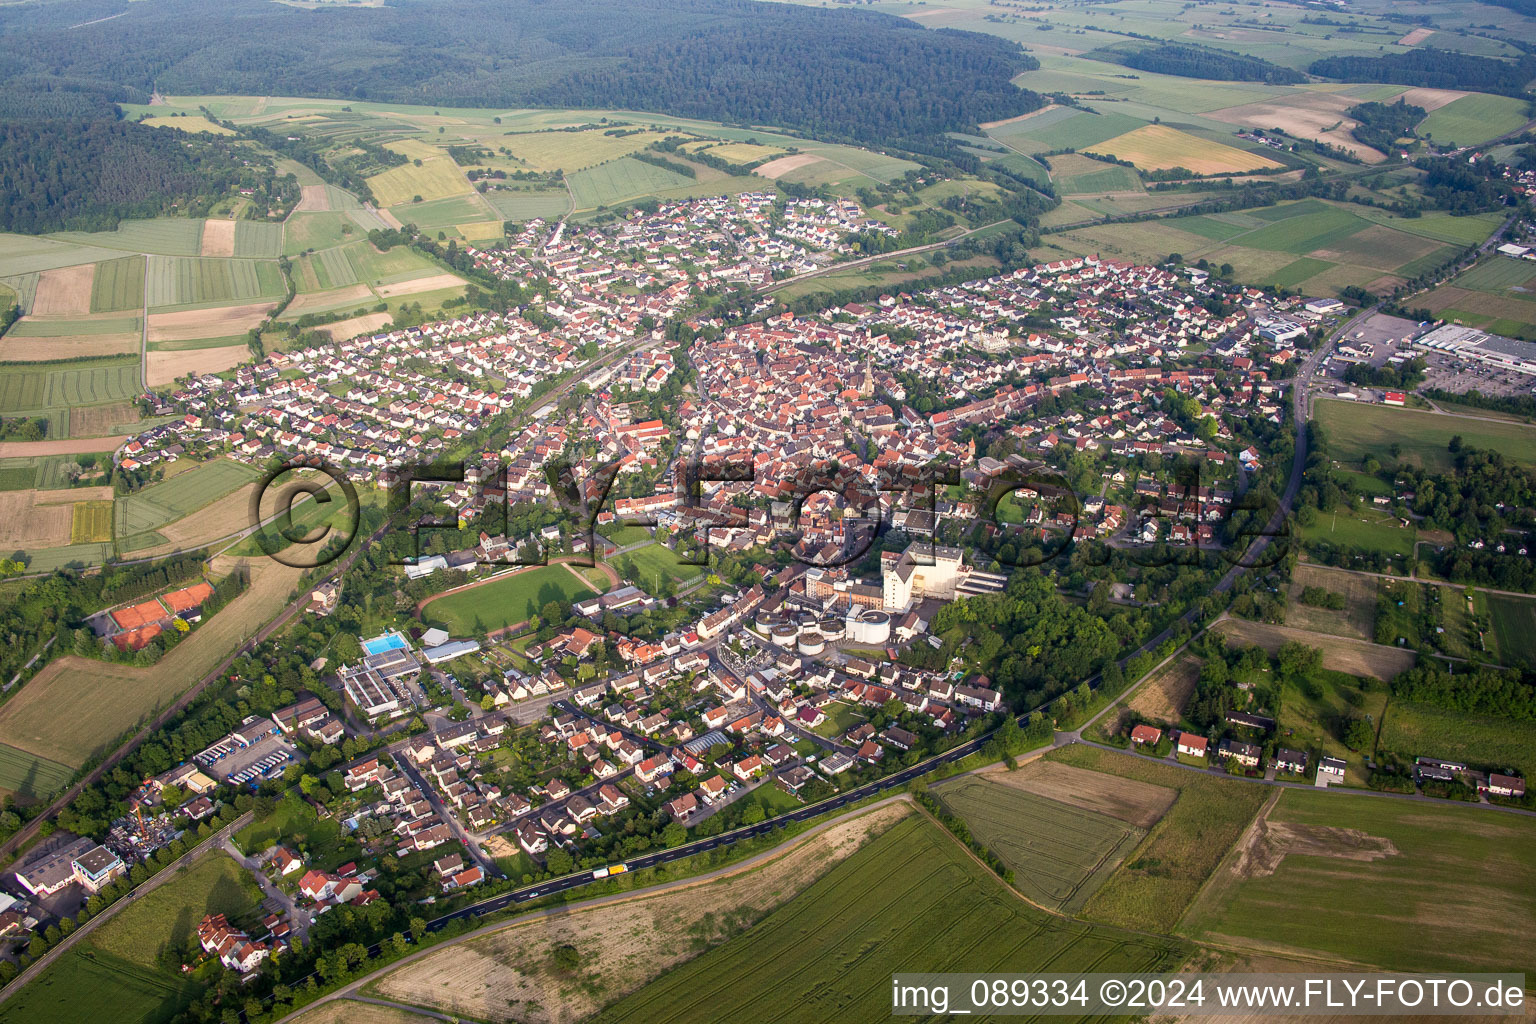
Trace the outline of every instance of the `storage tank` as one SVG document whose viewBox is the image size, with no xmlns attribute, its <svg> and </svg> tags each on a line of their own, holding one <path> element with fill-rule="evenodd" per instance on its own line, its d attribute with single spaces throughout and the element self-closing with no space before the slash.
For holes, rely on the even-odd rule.
<svg viewBox="0 0 1536 1024">
<path fill-rule="evenodd" d="M 800 635 L 797 645 L 797 649 L 801 655 L 814 657 L 823 653 L 826 647 L 825 640 L 820 633 L 812 631 Z"/>
<path fill-rule="evenodd" d="M 822 619 L 818 624 L 818 630 L 827 640 L 832 641 L 842 640 L 845 635 L 845 627 L 844 620 L 835 616 Z"/>
<path fill-rule="evenodd" d="M 754 617 L 754 625 L 759 632 L 768 633 L 775 627 L 783 623 L 783 618 L 778 612 L 759 610 Z"/>
<path fill-rule="evenodd" d="M 772 642 L 782 647 L 792 647 L 799 632 L 794 626 L 786 625 L 780 625 L 772 629 L 770 634 Z"/>
<path fill-rule="evenodd" d="M 888 641 L 890 634 L 890 616 L 885 612 L 866 610 L 855 619 L 849 619 L 847 631 L 849 639 L 859 644 L 883 644 Z"/>
<path fill-rule="evenodd" d="M 798 631 L 801 636 L 811 633 L 817 632 L 817 619 L 813 616 L 807 614 L 799 617 L 798 622 Z"/>
</svg>

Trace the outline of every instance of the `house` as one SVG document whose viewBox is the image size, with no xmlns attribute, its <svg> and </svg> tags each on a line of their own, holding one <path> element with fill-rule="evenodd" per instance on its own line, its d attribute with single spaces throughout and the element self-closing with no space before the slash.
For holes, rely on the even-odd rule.
<svg viewBox="0 0 1536 1024">
<path fill-rule="evenodd" d="M 230 925 L 224 914 L 205 915 L 199 925 L 197 931 L 200 946 L 208 953 L 217 957 L 224 966 L 240 973 L 249 973 L 272 951 L 264 943 L 253 942 L 246 933 Z"/>
<path fill-rule="evenodd" d="M 1278 771 L 1288 772 L 1294 774 L 1305 774 L 1307 768 L 1308 758 L 1307 753 L 1286 748 L 1280 748 L 1277 752 L 1273 763 Z"/>
<path fill-rule="evenodd" d="M 699 811 L 699 799 L 692 793 L 687 793 L 664 804 L 664 808 L 674 821 L 684 824 Z"/>
<path fill-rule="evenodd" d="M 303 860 L 284 846 L 279 846 L 269 862 L 279 876 L 285 876 L 303 868 L 304 864 Z"/>
<path fill-rule="evenodd" d="M 1326 774 L 1340 779 L 1344 777 L 1347 763 L 1344 759 L 1326 756 L 1319 759 L 1318 774 Z"/>
<path fill-rule="evenodd" d="M 1235 761 L 1240 765 L 1251 768 L 1259 765 L 1261 750 L 1258 746 L 1240 741 L 1222 740 L 1217 753 L 1225 761 Z"/>
<path fill-rule="evenodd" d="M 706 804 L 713 804 L 724 796 L 729 788 L 729 782 L 722 776 L 717 774 L 700 783 L 699 793 Z"/>
<path fill-rule="evenodd" d="M 1525 796 L 1525 784 L 1523 778 L 1496 773 L 1490 773 L 1484 788 L 1491 795 L 1510 798 L 1519 798 Z"/>
<path fill-rule="evenodd" d="M 1155 745 L 1161 740 L 1162 730 L 1146 724 L 1138 724 L 1132 728 L 1130 735 L 1131 742 L 1136 745 Z"/>
<path fill-rule="evenodd" d="M 1177 752 L 1187 756 L 1203 758 L 1207 756 L 1208 742 L 1207 738 L 1189 733 L 1181 733 L 1177 745 Z"/>
<path fill-rule="evenodd" d="M 1276 729 L 1276 721 L 1266 716 L 1237 711 L 1227 712 L 1225 719 L 1228 723 L 1267 732 Z"/>
<path fill-rule="evenodd" d="M 815 777 L 811 769 L 803 765 L 797 765 L 780 772 L 775 778 L 775 784 L 788 793 L 796 794 Z"/>
</svg>

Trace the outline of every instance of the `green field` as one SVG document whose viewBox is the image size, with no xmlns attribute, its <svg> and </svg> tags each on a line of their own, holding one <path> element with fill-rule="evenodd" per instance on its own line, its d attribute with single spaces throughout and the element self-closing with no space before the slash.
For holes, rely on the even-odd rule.
<svg viewBox="0 0 1536 1024">
<path fill-rule="evenodd" d="M 675 581 L 691 579 L 699 575 L 703 570 L 701 566 L 679 565 L 679 556 L 665 545 L 654 543 L 619 556 L 616 561 L 628 559 L 634 562 L 641 578 L 639 582 L 643 588 L 653 593 L 661 584 L 661 580 L 665 575 Z"/>
<path fill-rule="evenodd" d="M 891 1012 L 891 971 L 1163 971 L 1182 961 L 1187 953 L 1179 944 L 1049 917 L 1017 898 L 926 817 L 909 816 L 825 873 L 820 879 L 750 929 L 648 984 L 591 1019 L 596 1024 L 631 1022 L 647 1024 L 708 1020 L 746 1024 L 784 1020 L 873 1021 Z"/>
<path fill-rule="evenodd" d="M 975 838 L 999 856 L 1015 873 L 1015 887 L 1035 903 L 1068 914 L 1076 913 L 1144 835 L 1145 831 L 1103 814 L 1075 807 L 977 776 L 968 776 L 932 791 L 948 811 L 963 818 Z"/>
<path fill-rule="evenodd" d="M 237 925 L 258 907 L 263 896 L 251 875 L 221 850 L 212 849 L 173 879 L 144 895 L 90 935 L 88 945 L 104 953 L 155 970 L 161 950 L 167 946 L 184 947 L 190 939 L 195 945 L 197 925 L 205 915 L 221 913 Z"/>
<path fill-rule="evenodd" d="M 398 207 L 392 211 L 401 219 L 425 228 L 437 228 L 486 219 L 490 216 L 483 205 L 471 196 L 452 196 L 446 198 L 409 204 Z"/>
<path fill-rule="evenodd" d="M 695 184 L 694 180 L 672 171 L 630 158 L 626 157 L 573 173 L 569 178 L 577 209 L 589 209 L 639 197 L 653 192 Z"/>
<path fill-rule="evenodd" d="M 1460 435 L 1466 446 L 1496 450 L 1520 465 L 1536 468 L 1536 429 L 1519 423 L 1507 423 L 1457 417 L 1410 409 L 1344 401 L 1322 400 L 1316 403 L 1315 418 L 1326 429 L 1330 453 L 1342 462 L 1360 463 L 1368 454 L 1387 464 L 1389 444 L 1400 444 L 1404 459 L 1437 471 L 1448 471 L 1455 465 L 1446 446 L 1452 436 Z"/>
<path fill-rule="evenodd" d="M 1417 131 L 1442 146 L 1449 144 L 1464 146 L 1476 145 L 1500 135 L 1521 128 L 1526 122 L 1526 103 L 1517 98 L 1475 93 L 1460 98 L 1431 112 L 1417 127 Z"/>
<path fill-rule="evenodd" d="M 187 258 L 151 256 L 149 260 L 148 305 L 153 308 L 253 301 L 260 298 L 281 296 L 284 290 L 280 272 L 275 262 L 221 258 Z"/>
<path fill-rule="evenodd" d="M 1268 226 L 1243 234 L 1238 241 L 1244 247 L 1304 255 L 1314 250 L 1331 246 L 1368 226 L 1367 222 L 1349 211 L 1311 199 L 1247 212 L 1268 222 Z"/>
<path fill-rule="evenodd" d="M 456 637 L 472 636 L 484 631 L 499 629 L 525 621 L 539 613 L 544 604 L 555 600 L 565 609 L 572 603 L 593 595 L 593 591 L 585 587 L 563 566 L 553 565 L 516 573 L 487 584 L 432 600 L 422 611 L 423 619 L 447 629 Z"/>
<path fill-rule="evenodd" d="M 137 332 L 142 330 L 142 319 L 135 316 L 123 316 L 75 320 L 65 319 L 51 319 L 42 320 L 24 319 L 13 326 L 6 336 L 18 338 L 40 338 L 82 336 L 93 336 Z"/>
<path fill-rule="evenodd" d="M 47 363 L 11 364 L 0 366 L 0 414 L 41 411 L 79 405 L 94 405 L 130 399 L 140 392 L 139 363 L 137 359 L 106 359 Z"/>
<path fill-rule="evenodd" d="M 1089 194 L 1138 190 L 1141 186 L 1140 179 L 1133 169 L 1110 164 L 1098 170 L 1054 178 L 1058 192 L 1064 195 Z"/>
<path fill-rule="evenodd" d="M 101 262 L 96 265 L 92 282 L 91 312 L 119 311 L 142 308 L 144 303 L 145 256 L 130 256 Z"/>
<path fill-rule="evenodd" d="M 1071 765 L 1178 790 L 1179 797 L 1120 868 L 1088 900 L 1081 914 L 1087 919 L 1146 930 L 1171 931 L 1268 795 L 1264 787 L 1161 765 L 1147 758 L 1077 744 L 1052 751 L 1047 757 Z"/>
<path fill-rule="evenodd" d="M 242 463 L 225 460 L 219 460 L 202 464 L 116 500 L 115 534 L 120 538 L 155 530 L 212 502 L 260 476 L 259 471 Z M 231 532 L 247 524 L 243 510 L 239 522 L 231 523 Z"/>
<path fill-rule="evenodd" d="M 39 800 L 62 788 L 75 775 L 75 769 L 63 764 L 46 759 L 8 745 L 0 744 L 0 793 L 13 793 L 23 801 Z"/>
<path fill-rule="evenodd" d="M 176 978 L 151 971 L 117 957 L 77 946 L 71 949 L 39 977 L 0 1006 L 0 1024 L 80 1024 L 85 1021 L 110 1021 L 114 1024 L 161 1024 L 173 1018 L 193 997 L 195 986 Z"/>
<path fill-rule="evenodd" d="M 501 214 L 505 220 L 520 222 L 540 218 L 548 220 L 560 217 L 571 208 L 571 196 L 565 190 L 515 191 L 488 192 L 486 198 Z"/>
<path fill-rule="evenodd" d="M 1407 558 L 1411 555 L 1416 533 L 1415 528 L 1402 528 L 1394 515 L 1367 508 L 1357 511 L 1346 509 L 1335 512 L 1319 512 L 1313 523 L 1299 528 L 1303 540 L 1309 543 L 1324 543 L 1380 551 L 1387 554 Z"/>
<path fill-rule="evenodd" d="M 60 232 L 49 237 L 82 245 L 142 253 L 176 256 L 195 256 L 200 252 L 203 220 L 199 219 L 165 217 L 147 220 L 123 220 L 116 230 L 104 232 Z"/>
<path fill-rule="evenodd" d="M 1521 938 L 1536 915 L 1536 820 L 1453 803 L 1432 806 L 1379 797 L 1287 789 L 1269 816 L 1271 850 L 1284 856 L 1270 873 L 1249 864 L 1248 869 L 1226 867 L 1184 922 L 1183 933 L 1224 943 L 1249 942 L 1270 950 L 1333 954 L 1343 960 L 1411 971 L 1531 971 L 1536 965 L 1533 947 Z M 1358 832 L 1374 838 L 1376 860 L 1350 856 L 1363 844 Z M 1296 832 L 1305 844 L 1305 853 L 1286 851 Z M 1435 941 L 1425 942 L 1426 928 L 1433 927 Z M 1382 839 L 1392 847 L 1381 857 Z"/>
<path fill-rule="evenodd" d="M 281 223 L 244 220 L 236 222 L 234 252 L 235 257 L 273 259 L 281 255 L 284 236 L 284 227 Z"/>
<path fill-rule="evenodd" d="M 1495 256 L 1480 262 L 1455 278 L 1452 283 L 1456 286 L 1481 291 L 1500 293 L 1527 285 L 1536 275 L 1536 263 L 1500 256 Z"/>
<path fill-rule="evenodd" d="M 1505 664 L 1524 664 L 1536 666 L 1536 599 L 1525 599 L 1493 594 L 1484 594 L 1492 624 L 1499 657 Z"/>
<path fill-rule="evenodd" d="M 424 201 L 468 194 L 473 189 L 457 165 L 446 156 L 425 158 L 418 163 L 406 163 L 370 177 L 367 182 L 381 206 L 393 206 L 412 203 L 417 195 Z"/>
<path fill-rule="evenodd" d="M 1027 153 L 1066 149 L 1085 149 L 1146 125 L 1144 120 L 1116 112 L 1098 114 L 1063 107 L 1041 113 L 1022 121 L 992 129 L 988 134 L 1007 145 Z"/>
<path fill-rule="evenodd" d="M 1378 751 L 1407 757 L 1432 756 L 1469 763 L 1512 769 L 1524 777 L 1536 776 L 1536 735 L 1511 720 L 1467 714 L 1429 705 L 1394 700 L 1388 704 L 1378 740 Z"/>
</svg>

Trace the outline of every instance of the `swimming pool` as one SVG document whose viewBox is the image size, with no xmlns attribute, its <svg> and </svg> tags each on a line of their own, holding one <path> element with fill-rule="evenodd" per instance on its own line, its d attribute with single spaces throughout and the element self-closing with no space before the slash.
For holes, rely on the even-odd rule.
<svg viewBox="0 0 1536 1024">
<path fill-rule="evenodd" d="M 407 644 L 404 638 L 397 632 L 393 631 L 365 641 L 362 644 L 365 653 L 371 656 L 380 654 L 388 651 L 405 649 Z"/>
</svg>

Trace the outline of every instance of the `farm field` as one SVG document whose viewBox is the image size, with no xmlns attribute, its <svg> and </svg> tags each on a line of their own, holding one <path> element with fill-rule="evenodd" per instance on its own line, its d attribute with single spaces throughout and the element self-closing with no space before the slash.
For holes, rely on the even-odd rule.
<svg viewBox="0 0 1536 1024">
<path fill-rule="evenodd" d="M 90 947 L 147 969 L 157 969 L 160 952 L 167 947 L 182 948 L 190 942 L 195 947 L 197 925 L 206 914 L 224 914 L 236 925 L 258 907 L 263 896 L 251 875 L 222 850 L 211 848 L 181 874 L 138 899 L 89 936 Z"/>
<path fill-rule="evenodd" d="M 1185 656 L 1168 665 L 1136 689 L 1128 703 L 1128 708 L 1145 718 L 1173 725 L 1181 721 L 1183 709 L 1193 691 L 1202 667 L 1201 659 L 1191 656 Z"/>
<path fill-rule="evenodd" d="M 1229 643 L 1260 646 L 1273 656 L 1284 642 L 1294 640 L 1322 650 L 1324 663 L 1328 668 L 1355 676 L 1369 676 L 1386 681 L 1414 665 L 1417 656 L 1414 651 L 1391 647 L 1272 624 L 1225 618 L 1212 627 L 1229 636 Z"/>
<path fill-rule="evenodd" d="M 1265 788 L 1156 763 L 1148 758 L 1079 745 L 1057 749 L 1046 755 L 1047 760 L 1178 791 L 1177 799 L 1122 865 L 1087 902 L 1081 914 L 1085 919 L 1146 930 L 1172 931 L 1202 887 L 1266 799 Z"/>
<path fill-rule="evenodd" d="M 1374 638 L 1375 609 L 1378 587 L 1375 578 L 1311 565 L 1298 565 L 1293 572 L 1285 624 L 1296 628 L 1365 640 Z M 1345 596 L 1346 608 L 1339 610 L 1310 606 L 1302 603 L 1300 598 L 1303 588 L 1311 586 Z"/>
<path fill-rule="evenodd" d="M 0 414 L 14 414 L 20 412 L 40 412 L 80 405 L 102 404 L 130 399 L 139 393 L 139 365 L 137 359 L 107 359 L 33 363 L 22 366 L 0 366 Z"/>
<path fill-rule="evenodd" d="M 1516 769 L 1523 777 L 1536 773 L 1536 737 L 1509 720 L 1463 713 L 1429 705 L 1405 702 L 1394 699 L 1387 706 L 1377 748 L 1380 753 L 1396 753 L 1407 757 L 1434 756 L 1474 764 Z"/>
<path fill-rule="evenodd" d="M 473 191 L 468 181 L 455 163 L 445 155 L 423 158 L 420 164 L 406 163 L 370 177 L 367 181 L 380 206 L 390 207 L 402 204 L 411 204 L 418 195 L 424 201 L 468 194 Z"/>
<path fill-rule="evenodd" d="M 1530 946 L 1519 938 L 1536 912 L 1536 820 L 1461 804 L 1427 805 L 1370 796 L 1285 790 L 1188 915 L 1180 930 L 1191 937 L 1275 952 L 1332 953 L 1342 960 L 1404 970 L 1529 971 L 1536 965 Z M 1436 942 L 1423 943 L 1423 921 L 1435 921 Z M 1454 906 L 1471 912 L 1447 913 Z"/>
<path fill-rule="evenodd" d="M 296 1024 L 422 1024 L 423 1017 L 419 1014 L 393 1007 L 344 999 L 329 1002 L 305 1013 L 297 1019 Z"/>
<path fill-rule="evenodd" d="M 1500 659 L 1507 664 L 1525 663 L 1536 667 L 1536 599 L 1525 599 L 1493 594 L 1484 594 L 1481 599 L 1486 600 Z"/>
<path fill-rule="evenodd" d="M 80 245 L 138 253 L 174 256 L 197 256 L 200 250 L 203 221 L 198 219 L 165 217 L 152 219 L 122 221 L 115 230 L 102 232 L 58 232 L 48 237 Z"/>
<path fill-rule="evenodd" d="M 101 542 L 110 542 L 112 538 L 112 518 L 113 502 L 109 500 L 76 502 L 73 506 L 70 544 Z"/>
<path fill-rule="evenodd" d="M 285 291 L 276 262 L 217 258 L 187 258 L 150 256 L 148 271 L 148 304 L 150 309 L 248 302 L 263 298 L 279 298 Z"/>
<path fill-rule="evenodd" d="M 506 190 L 487 193 L 486 198 L 506 220 L 520 222 L 540 218 L 548 220 L 560 217 L 570 209 L 571 199 L 569 193 L 563 190 Z"/>
<path fill-rule="evenodd" d="M 1135 171 L 1129 168 L 1092 159 L 1076 154 L 1063 154 L 1044 158 L 1049 167 L 1052 181 L 1063 194 L 1070 195 L 1115 192 L 1136 192 L 1141 190 L 1141 182 Z"/>
<path fill-rule="evenodd" d="M 891 964 L 915 971 L 1031 969 L 1129 971 L 1166 970 L 1185 958 L 1183 947 L 1113 930 L 1048 918 L 1013 896 L 934 823 L 910 816 L 836 867 L 739 938 L 724 943 L 606 1009 L 592 1020 L 606 1024 L 634 1021 L 658 1024 L 707 1018 L 746 1022 L 778 1020 L 787 1004 L 806 1017 L 869 1020 L 889 1011 Z"/>
<path fill-rule="evenodd" d="M 1517 98 L 1474 93 L 1460 98 L 1429 113 L 1416 130 L 1441 145 L 1452 144 L 1460 146 L 1476 145 L 1502 134 L 1518 129 L 1526 123 L 1525 103 Z"/>
<path fill-rule="evenodd" d="M 442 951 L 393 972 L 371 987 L 380 995 L 475 1019 L 526 1024 L 575 1024 L 710 946 L 718 945 L 796 895 L 900 821 L 914 815 L 910 802 L 889 802 L 785 845 L 764 863 L 723 878 L 552 917 L 511 922 L 501 930 Z M 552 965 L 548 950 L 559 943 L 573 944 L 581 951 L 585 984 L 577 989 Z"/>
<path fill-rule="evenodd" d="M 429 601 L 422 609 L 423 620 L 442 625 L 457 637 L 473 636 L 483 631 L 501 629 L 527 620 L 538 613 L 544 604 L 554 600 L 564 607 L 594 594 L 562 565 L 550 565 L 513 573 L 486 584 Z"/>
<path fill-rule="evenodd" d="M 147 384 L 152 388 L 171 383 L 187 375 L 218 373 L 231 369 L 251 358 L 248 346 L 240 339 L 235 339 L 237 343 L 230 345 L 183 346 L 151 350 L 147 356 L 145 366 Z"/>
<path fill-rule="evenodd" d="M 1316 403 L 1315 416 L 1327 431 L 1330 450 L 1339 460 L 1357 464 L 1370 454 L 1380 458 L 1391 443 L 1400 444 L 1404 458 L 1431 470 L 1446 471 L 1454 466 L 1446 446 L 1452 436 L 1460 434 L 1466 446 L 1496 450 L 1520 465 L 1536 468 L 1536 428 L 1514 422 L 1505 423 L 1446 416 L 1423 411 L 1342 401 L 1322 400 Z"/>
<path fill-rule="evenodd" d="M 1237 173 L 1282 167 L 1279 163 L 1259 153 L 1216 142 L 1183 132 L 1166 125 L 1157 124 L 1144 126 L 1094 145 L 1093 150 L 1133 163 L 1142 170 L 1165 170 L 1181 167 L 1199 174 Z"/>
<path fill-rule="evenodd" d="M 110 747 L 121 734 L 148 718 L 213 669 L 283 608 L 302 573 L 267 559 L 251 560 L 252 585 L 222 610 L 206 620 L 154 666 L 131 666 L 66 655 L 51 662 L 0 708 L 0 743 L 73 767 Z M 228 561 L 215 559 L 215 573 L 229 571 Z M 62 705 L 73 709 L 67 719 L 57 713 Z M 105 699 L 81 700 L 81 694 L 99 695 Z"/>
<path fill-rule="evenodd" d="M 258 478 L 260 472 L 248 465 L 227 460 L 198 464 L 187 470 L 118 499 L 116 503 L 115 533 L 120 539 L 156 530 L 216 501 L 225 495 Z"/>
<path fill-rule="evenodd" d="M 144 287 L 145 257 L 140 255 L 108 260 L 97 264 L 92 282 L 90 308 L 92 312 L 104 312 L 142 309 L 144 302 Z"/>
<path fill-rule="evenodd" d="M 1057 802 L 993 780 L 987 775 L 970 775 L 932 790 L 948 811 L 964 819 L 974 838 L 998 855 L 1015 873 L 1014 887 L 1032 901 L 1044 907 L 1069 914 L 1076 913 L 1143 837 L 1145 831 L 1110 817 Z"/>
<path fill-rule="evenodd" d="M 77 946 L 67 951 L 57 963 L 0 1006 L 0 1024 L 76 1024 L 88 1020 L 111 1021 L 126 1024 L 162 1024 L 173 1017 L 193 999 L 195 985 L 154 972 L 121 959 Z"/>
<path fill-rule="evenodd" d="M 12 326 L 0 343 L 0 360 L 30 362 L 67 361 L 90 357 L 96 358 L 138 352 L 142 338 L 141 320 L 137 316 L 86 316 L 79 319 L 37 319 L 25 317 Z"/>
<path fill-rule="evenodd" d="M 64 787 L 74 775 L 75 770 L 71 767 L 0 743 L 0 796 L 13 795 L 21 802 L 39 801 Z"/>
<path fill-rule="evenodd" d="M 580 210 L 591 209 L 665 190 L 694 185 L 694 180 L 672 171 L 630 158 L 626 157 L 576 172 L 569 177 L 570 187 L 575 198 L 575 207 Z"/>
</svg>

